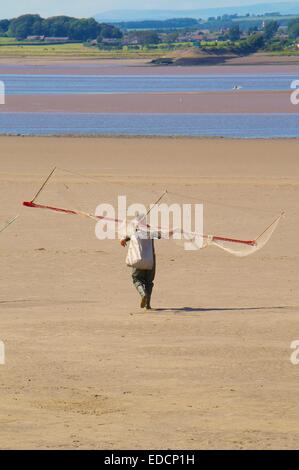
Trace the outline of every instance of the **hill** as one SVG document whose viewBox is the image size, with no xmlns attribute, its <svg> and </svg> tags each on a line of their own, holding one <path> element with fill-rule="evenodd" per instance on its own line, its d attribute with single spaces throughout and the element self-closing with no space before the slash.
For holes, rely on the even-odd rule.
<svg viewBox="0 0 299 470">
<path fill-rule="evenodd" d="M 245 6 L 225 7 L 190 10 L 112 10 L 101 13 L 94 16 L 98 21 L 114 22 L 129 21 L 162 20 L 173 18 L 205 18 L 227 14 L 233 14 L 246 15 L 247 13 L 255 15 L 276 12 L 278 12 L 284 15 L 291 14 L 299 14 L 299 2 L 269 2 L 271 3 L 255 4 L 250 4 Z"/>
</svg>

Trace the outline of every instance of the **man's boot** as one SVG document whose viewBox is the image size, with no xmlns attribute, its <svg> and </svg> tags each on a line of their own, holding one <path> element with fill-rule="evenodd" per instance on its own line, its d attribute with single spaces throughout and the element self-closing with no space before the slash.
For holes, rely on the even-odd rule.
<svg viewBox="0 0 299 470">
<path fill-rule="evenodd" d="M 145 308 L 148 310 L 152 309 L 151 308 L 151 297 L 149 296 L 146 297 Z"/>
<path fill-rule="evenodd" d="M 141 297 L 141 302 L 140 307 L 143 308 L 146 306 L 147 302 L 147 298 L 145 290 L 142 284 L 138 283 L 139 284 L 135 284 L 135 286 L 137 290 Z"/>
</svg>

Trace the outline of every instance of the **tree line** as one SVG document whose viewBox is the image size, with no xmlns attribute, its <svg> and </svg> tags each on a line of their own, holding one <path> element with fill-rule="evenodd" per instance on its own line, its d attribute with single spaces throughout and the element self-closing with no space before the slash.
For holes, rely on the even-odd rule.
<svg viewBox="0 0 299 470">
<path fill-rule="evenodd" d="M 116 26 L 122 29 L 127 30 L 141 30 L 152 29 L 159 30 L 170 29 L 195 28 L 199 26 L 198 20 L 190 18 L 172 18 L 174 19 L 162 20 L 154 20 L 134 21 L 130 21 L 115 23 Z"/>
<path fill-rule="evenodd" d="M 290 37 L 293 38 L 299 38 L 299 18 L 294 19 L 296 20 L 291 21 L 288 27 L 288 32 Z"/>
<path fill-rule="evenodd" d="M 0 34 L 10 37 L 15 37 L 19 39 L 24 39 L 30 36 L 65 37 L 74 40 L 84 41 L 97 38 L 100 43 L 103 38 L 122 38 L 122 32 L 116 26 L 98 23 L 94 18 L 81 19 L 65 16 L 58 16 L 45 19 L 38 15 L 28 14 L 9 20 L 5 19 L 0 21 Z"/>
<path fill-rule="evenodd" d="M 265 41 L 269 41 L 274 37 L 277 32 L 279 28 L 279 23 L 274 20 L 270 20 L 265 23 L 265 25 L 263 29 L 263 33 Z M 290 38 L 295 39 L 299 37 L 299 18 L 296 18 L 289 23 L 287 31 Z M 233 41 L 240 39 L 242 31 L 239 24 L 235 24 L 229 29 L 228 34 L 228 38 Z M 251 33 L 255 33 L 259 30 L 257 28 L 253 28 L 247 32 Z"/>
</svg>

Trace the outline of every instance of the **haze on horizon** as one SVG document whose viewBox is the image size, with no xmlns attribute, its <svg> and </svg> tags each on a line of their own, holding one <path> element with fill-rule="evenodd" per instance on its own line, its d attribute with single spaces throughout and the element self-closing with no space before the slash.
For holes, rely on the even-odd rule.
<svg viewBox="0 0 299 470">
<path fill-rule="evenodd" d="M 4 3 L 1 7 L 0 18 L 10 18 L 29 13 L 36 13 L 45 17 L 57 15 L 65 15 L 82 17 L 93 16 L 106 11 L 117 10 L 182 10 L 203 9 L 217 7 L 237 7 L 249 5 L 270 3 L 274 4 L 280 2 L 276 0 L 273 2 L 265 0 L 187 0 L 182 4 L 182 0 L 141 0 L 111 0 L 86 0 L 83 2 L 80 0 L 50 0 L 46 1 L 38 0 L 27 0 L 24 2 L 21 0 L 10 0 L 10 3 Z"/>
</svg>

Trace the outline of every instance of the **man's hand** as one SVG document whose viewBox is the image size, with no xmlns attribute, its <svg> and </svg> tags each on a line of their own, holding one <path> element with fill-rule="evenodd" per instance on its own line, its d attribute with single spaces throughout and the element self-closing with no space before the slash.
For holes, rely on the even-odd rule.
<svg viewBox="0 0 299 470">
<path fill-rule="evenodd" d="M 124 239 L 120 241 L 120 244 L 124 247 L 126 247 L 127 241 L 128 240 Z"/>
</svg>

